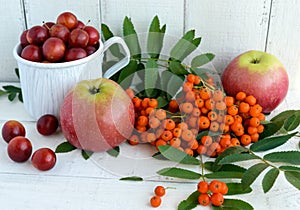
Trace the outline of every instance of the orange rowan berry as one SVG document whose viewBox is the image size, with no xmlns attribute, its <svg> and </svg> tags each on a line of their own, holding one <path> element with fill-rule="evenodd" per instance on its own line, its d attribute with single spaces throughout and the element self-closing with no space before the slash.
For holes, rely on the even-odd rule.
<svg viewBox="0 0 300 210">
<path fill-rule="evenodd" d="M 217 120 L 218 114 L 214 111 L 209 111 L 207 114 L 207 116 L 210 121 L 214 121 Z"/>
<path fill-rule="evenodd" d="M 155 207 L 159 207 L 161 204 L 161 197 L 156 195 L 152 197 L 151 196 L 150 202 L 151 206 L 157 208 Z"/>
<path fill-rule="evenodd" d="M 220 123 L 219 125 L 219 129 L 221 132 L 222 130 L 224 134 L 225 133 L 229 132 L 230 128 L 229 125 L 228 125 L 224 123 Z"/>
<path fill-rule="evenodd" d="M 159 139 L 164 131 L 164 129 L 159 127 L 159 129 L 158 127 L 155 132 L 157 139 L 158 137 Z"/>
<path fill-rule="evenodd" d="M 243 113 L 247 113 L 250 109 L 250 105 L 249 104 L 245 102 L 241 102 L 239 105 L 239 112 Z"/>
<path fill-rule="evenodd" d="M 156 187 L 155 187 L 154 191 L 155 195 L 160 196 L 161 197 L 165 195 L 166 189 L 162 186 L 158 186 Z"/>
<path fill-rule="evenodd" d="M 220 193 L 224 195 L 228 193 L 228 187 L 226 183 L 225 182 L 221 182 L 221 188 Z"/>
<path fill-rule="evenodd" d="M 237 115 L 239 110 L 238 109 L 235 105 L 233 105 L 229 107 L 228 106 L 227 113 L 233 116 Z"/>
<path fill-rule="evenodd" d="M 256 104 L 250 108 L 249 112 L 250 116 L 254 117 L 258 117 L 262 111 L 262 107 L 258 104 Z"/>
<path fill-rule="evenodd" d="M 200 116 L 199 119 L 199 128 L 201 129 L 205 129 L 209 128 L 210 124 L 210 120 L 205 116 Z"/>
<path fill-rule="evenodd" d="M 216 101 L 215 107 L 216 109 L 222 111 L 226 109 L 227 107 L 224 101 L 218 101 L 217 103 Z"/>
<path fill-rule="evenodd" d="M 222 185 L 220 181 L 218 180 L 212 180 L 209 185 L 209 190 L 213 193 L 219 193 L 221 189 Z"/>
<path fill-rule="evenodd" d="M 141 107 L 142 100 L 140 98 L 136 97 L 135 97 L 131 99 L 133 100 L 132 101 L 134 105 L 134 106 L 136 109 Z"/>
<path fill-rule="evenodd" d="M 189 82 L 184 82 L 183 85 L 182 90 L 183 88 L 183 92 L 187 92 L 192 91 L 193 87 L 193 83 Z"/>
<path fill-rule="evenodd" d="M 241 116 L 240 115 L 236 115 L 232 117 L 234 117 L 234 122 L 237 122 L 242 123 L 243 120 Z"/>
<path fill-rule="evenodd" d="M 231 139 L 229 138 L 221 138 L 219 144 L 220 142 L 221 147 L 226 148 L 231 144 Z"/>
<path fill-rule="evenodd" d="M 174 137 L 180 137 L 182 132 L 181 128 L 177 128 L 179 127 L 175 128 L 174 128 L 172 132 Z"/>
<path fill-rule="evenodd" d="M 218 101 L 219 101 L 223 100 L 224 96 L 224 92 L 221 90 L 216 90 L 214 91 L 212 96 L 213 100 Z"/>
<path fill-rule="evenodd" d="M 262 121 L 266 119 L 265 115 L 263 113 L 259 113 L 257 117 L 260 121 Z"/>
<path fill-rule="evenodd" d="M 153 115 L 155 111 L 154 108 L 150 107 L 147 107 L 145 110 L 146 116 L 152 116 Z"/>
<path fill-rule="evenodd" d="M 203 193 L 198 196 L 198 201 L 200 205 L 205 206 L 209 205 L 210 203 L 210 197 L 207 193 Z"/>
<path fill-rule="evenodd" d="M 180 147 L 181 143 L 181 140 L 178 138 L 172 138 L 169 143 L 170 145 L 176 148 Z"/>
<path fill-rule="evenodd" d="M 226 116 L 225 114 L 225 123 L 226 125 L 230 125 L 234 123 L 234 119 L 232 115 L 227 114 Z"/>
<path fill-rule="evenodd" d="M 193 109 L 194 108 L 192 103 L 188 102 L 185 102 L 181 104 L 181 109 L 183 112 L 187 114 L 192 113 Z"/>
<path fill-rule="evenodd" d="M 189 143 L 188 141 L 188 145 L 192 150 L 196 150 L 197 149 L 199 145 L 197 140 L 195 138 L 193 141 L 192 139 Z"/>
<path fill-rule="evenodd" d="M 188 82 L 193 83 L 194 83 L 195 79 L 195 75 L 193 74 L 188 74 L 186 78 Z"/>
<path fill-rule="evenodd" d="M 201 112 L 199 108 L 195 107 L 194 106 L 192 113 L 191 114 L 195 117 L 196 117 L 200 116 Z"/>
<path fill-rule="evenodd" d="M 249 125 L 255 127 L 256 127 L 260 125 L 260 120 L 256 117 L 252 117 L 249 122 Z"/>
<path fill-rule="evenodd" d="M 142 101 L 142 106 L 145 110 L 149 105 L 149 103 L 150 99 L 148 98 L 144 98 Z"/>
<path fill-rule="evenodd" d="M 167 145 L 167 142 L 161 139 L 159 139 L 155 141 L 155 145 L 157 149 L 160 145 L 161 146 Z"/>
<path fill-rule="evenodd" d="M 214 142 L 210 145 L 209 146 L 209 150 L 213 152 L 216 152 L 217 153 L 221 151 L 221 146 L 218 142 Z"/>
<path fill-rule="evenodd" d="M 182 123 L 178 123 L 177 127 L 181 129 L 182 131 L 188 129 L 188 124 L 184 122 L 180 122 Z"/>
<path fill-rule="evenodd" d="M 196 99 L 195 93 L 192 91 L 188 91 L 187 93 L 186 91 L 185 97 L 186 101 L 190 102 L 194 102 Z"/>
<path fill-rule="evenodd" d="M 194 84 L 196 85 L 200 84 L 201 80 L 201 78 L 197 75 L 195 75 Z"/>
<path fill-rule="evenodd" d="M 210 123 L 210 131 L 217 132 L 219 129 L 219 123 L 215 121 L 214 121 Z"/>
<path fill-rule="evenodd" d="M 212 205 L 216 206 L 220 206 L 224 203 L 224 199 L 223 194 L 219 193 L 213 193 L 211 196 L 211 201 Z"/>
<path fill-rule="evenodd" d="M 168 141 L 172 139 L 173 137 L 173 135 L 171 131 L 167 130 L 163 131 L 163 132 L 161 136 L 161 140 L 162 139 L 166 141 Z"/>
<path fill-rule="evenodd" d="M 163 122 L 163 127 L 168 130 L 173 130 L 174 129 L 176 125 L 174 121 L 172 119 L 168 118 L 169 119 L 165 119 Z"/>
<path fill-rule="evenodd" d="M 179 110 L 179 106 L 176 100 L 174 99 L 172 99 L 169 103 L 169 111 L 170 111 L 174 113 L 178 111 Z"/>
<path fill-rule="evenodd" d="M 247 133 L 251 135 L 255 133 L 257 133 L 257 127 L 249 126 L 247 129 Z"/>
<path fill-rule="evenodd" d="M 209 185 L 208 182 L 204 181 L 200 181 L 197 185 L 197 190 L 201 193 L 207 193 L 209 189 Z"/>
<path fill-rule="evenodd" d="M 134 135 L 136 134 L 133 135 L 129 138 L 127 142 L 131 145 L 135 145 L 139 144 L 139 139 L 138 135 Z"/>
<path fill-rule="evenodd" d="M 225 96 L 224 100 L 227 107 L 233 106 L 235 101 L 234 97 L 230 96 Z"/>
<path fill-rule="evenodd" d="M 240 142 L 245 146 L 249 145 L 251 142 L 251 136 L 247 134 L 243 134 L 240 139 Z"/>
<path fill-rule="evenodd" d="M 184 152 L 189 155 L 192 156 L 194 155 L 194 151 L 191 149 L 190 148 L 186 148 L 185 150 L 184 148 Z"/>
<path fill-rule="evenodd" d="M 251 142 L 253 142 L 253 143 L 258 141 L 259 139 L 259 134 L 257 133 L 255 133 L 251 135 Z"/>
<path fill-rule="evenodd" d="M 200 91 L 200 97 L 205 100 L 209 99 L 211 96 L 211 91 L 207 88 L 202 88 Z"/>
<path fill-rule="evenodd" d="M 148 106 L 153 108 L 157 108 L 158 104 L 158 102 L 155 98 L 151 98 L 148 103 Z"/>
<path fill-rule="evenodd" d="M 135 128 L 139 133 L 142 133 L 146 131 L 147 130 L 146 126 L 144 126 L 136 125 Z"/>
<path fill-rule="evenodd" d="M 205 115 L 211 110 L 208 110 L 205 106 L 201 108 L 201 112 L 204 116 Z"/>
<path fill-rule="evenodd" d="M 194 135 L 191 130 L 187 129 L 185 130 L 183 130 L 182 133 L 181 138 L 186 141 L 191 141 L 194 137 Z"/>
<path fill-rule="evenodd" d="M 195 102 L 198 107 L 198 108 L 202 108 L 204 105 L 204 100 L 202 98 L 198 98 L 198 100 L 197 98 Z"/>
<path fill-rule="evenodd" d="M 253 95 L 250 95 L 246 96 L 246 97 L 244 101 L 248 103 L 248 104 L 252 106 L 256 104 L 256 99 Z"/>
<path fill-rule="evenodd" d="M 151 133 L 148 133 L 146 138 L 147 140 L 147 142 L 154 142 L 156 140 L 156 136 L 155 133 L 149 132 Z"/>
<path fill-rule="evenodd" d="M 213 110 L 215 108 L 215 104 L 216 102 L 211 99 L 209 99 L 205 100 L 204 104 L 205 102 L 205 107 L 209 110 Z"/>
<path fill-rule="evenodd" d="M 139 116 L 137 120 L 137 125 L 142 126 L 147 126 L 148 124 L 148 117 L 144 116 Z"/>
<path fill-rule="evenodd" d="M 202 136 L 201 139 L 201 143 L 205 146 L 207 147 L 212 144 L 213 140 L 211 136 Z"/>
<path fill-rule="evenodd" d="M 188 119 L 187 117 L 187 122 L 190 127 L 193 128 L 198 127 L 199 121 L 199 117 L 189 117 Z"/>
<path fill-rule="evenodd" d="M 160 126 L 160 120 L 159 120 L 155 117 L 151 117 L 149 120 L 148 125 L 149 123 L 150 128 L 156 129 L 157 128 Z"/>
<path fill-rule="evenodd" d="M 165 119 L 167 115 L 165 110 L 161 109 L 159 109 L 155 111 L 155 115 L 160 121 L 161 119 L 161 121 Z"/>
<path fill-rule="evenodd" d="M 202 155 L 205 154 L 206 154 L 207 150 L 207 148 L 203 145 L 198 145 L 197 152 L 197 153 Z"/>
<path fill-rule="evenodd" d="M 243 127 L 242 123 L 237 121 L 235 121 L 232 125 L 231 123 L 230 129 L 234 132 L 238 131 L 239 129 Z"/>
<path fill-rule="evenodd" d="M 247 96 L 245 92 L 241 91 L 237 93 L 235 97 L 237 100 L 242 101 L 247 97 L 245 96 Z"/>
<path fill-rule="evenodd" d="M 261 124 L 257 126 L 257 133 L 262 133 L 264 130 L 264 125 Z"/>
<path fill-rule="evenodd" d="M 234 146 L 239 146 L 240 145 L 240 141 L 236 138 L 232 138 L 231 140 L 231 144 Z"/>
</svg>

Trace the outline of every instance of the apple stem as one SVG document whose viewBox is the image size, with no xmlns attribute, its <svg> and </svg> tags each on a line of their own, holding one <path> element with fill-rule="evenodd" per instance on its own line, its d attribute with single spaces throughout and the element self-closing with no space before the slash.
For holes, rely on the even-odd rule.
<svg viewBox="0 0 300 210">
<path fill-rule="evenodd" d="M 100 88 L 92 87 L 94 88 L 90 88 L 89 91 L 91 94 L 96 94 L 100 92 Z"/>
</svg>

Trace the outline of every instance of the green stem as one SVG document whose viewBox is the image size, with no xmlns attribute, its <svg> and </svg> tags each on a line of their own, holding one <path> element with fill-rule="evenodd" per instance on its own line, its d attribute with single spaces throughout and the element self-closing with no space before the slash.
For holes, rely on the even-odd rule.
<svg viewBox="0 0 300 210">
<path fill-rule="evenodd" d="M 203 181 L 207 181 L 205 179 L 204 173 L 204 169 L 205 167 L 202 157 L 202 155 L 199 155 L 201 164 L 200 166 L 201 168 L 201 177 Z"/>
<path fill-rule="evenodd" d="M 249 153 L 255 156 L 263 162 L 269 166 L 274 168 L 278 170 L 282 170 L 280 169 L 274 165 L 270 163 L 261 157 L 255 154 L 253 151 L 249 150 Z"/>
</svg>

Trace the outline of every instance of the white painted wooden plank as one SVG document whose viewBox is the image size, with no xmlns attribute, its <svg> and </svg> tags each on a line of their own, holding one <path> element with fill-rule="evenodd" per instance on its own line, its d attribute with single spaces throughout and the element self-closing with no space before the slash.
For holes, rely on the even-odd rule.
<svg viewBox="0 0 300 210">
<path fill-rule="evenodd" d="M 216 54 L 213 64 L 218 72 L 222 72 L 232 58 L 245 51 L 253 49 L 260 50 L 264 50 L 266 38 L 270 5 L 270 0 L 251 0 L 253 1 L 243 0 L 239 1 L 233 0 L 188 0 L 186 3 L 186 30 L 192 29 L 196 29 L 197 34 L 202 37 L 202 42 L 200 45 L 201 52 L 211 52 Z"/>
<path fill-rule="evenodd" d="M 288 72 L 290 80 L 290 88 L 300 91 L 300 49 L 300 39 L 299 41 L 300 33 L 300 23 L 298 18 L 300 9 L 300 2 L 296 0 L 285 1 L 283 0 L 273 0 L 272 7 L 270 24 L 268 40 L 267 45 L 267 51 L 277 56 L 282 62 Z M 299 100 L 300 98 L 299 93 L 297 95 Z"/>
<path fill-rule="evenodd" d="M 136 27 L 136 31 L 139 33 L 147 32 L 152 19 L 157 14 L 162 24 L 167 24 L 166 34 L 181 36 L 183 30 L 184 16 L 184 0 L 168 0 L 160 1 L 162 0 L 143 1 L 129 0 L 125 1 L 121 0 L 102 0 L 101 3 L 102 16 L 102 20 L 105 24 L 109 25 L 113 32 L 118 35 L 122 35 L 122 26 L 125 16 L 131 17 L 132 21 Z"/>
<path fill-rule="evenodd" d="M 59 0 L 54 0 L 50 1 L 44 0 L 36 1 L 24 0 L 25 4 L 25 11 L 29 28 L 34 25 L 38 25 L 42 24 L 42 21 L 55 21 L 59 14 L 65 11 L 69 11 L 74 13 L 77 17 L 77 18 L 81 20 L 85 23 L 89 20 L 91 20 L 90 24 L 100 30 L 100 5 L 99 0 L 74 1 L 70 0 L 61 1 Z"/>
<path fill-rule="evenodd" d="M 9 2 L 2 0 L 0 2 L 1 7 L 0 8 L 0 44 L 1 48 L 0 53 L 0 81 L 17 81 L 17 77 L 14 72 L 14 68 L 16 68 L 17 64 L 12 54 L 14 46 L 19 42 L 19 37 L 21 33 L 25 28 L 25 25 L 22 4 L 21 6 L 21 1 L 13 1 Z"/>
</svg>

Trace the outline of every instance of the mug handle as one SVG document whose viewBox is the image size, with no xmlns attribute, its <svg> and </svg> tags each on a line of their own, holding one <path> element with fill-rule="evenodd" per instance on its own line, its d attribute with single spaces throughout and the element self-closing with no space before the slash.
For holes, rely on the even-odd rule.
<svg viewBox="0 0 300 210">
<path fill-rule="evenodd" d="M 118 43 L 116 44 L 120 44 L 123 48 L 125 52 L 125 57 L 117 63 L 112 66 L 104 73 L 103 77 L 105 78 L 109 78 L 120 70 L 128 64 L 130 60 L 130 52 L 128 47 L 125 42 L 121 37 L 115 37 L 117 36 L 113 37 L 112 37 L 105 42 L 104 41 L 104 45 L 103 52 L 104 52 L 112 45 Z"/>
</svg>

